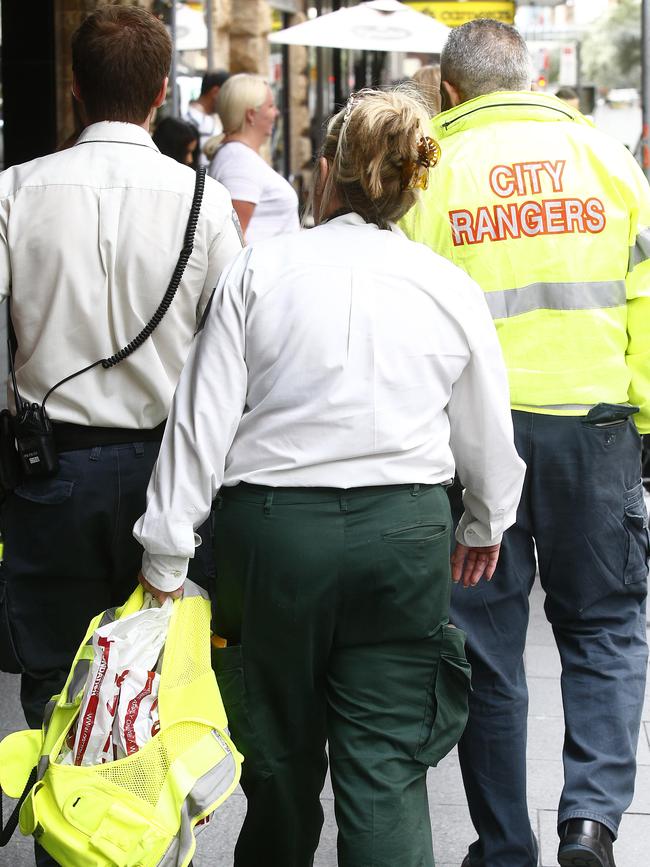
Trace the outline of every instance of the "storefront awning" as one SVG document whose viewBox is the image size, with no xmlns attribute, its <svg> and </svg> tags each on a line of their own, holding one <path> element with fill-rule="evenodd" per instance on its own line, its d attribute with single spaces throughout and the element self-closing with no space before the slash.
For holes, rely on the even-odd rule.
<svg viewBox="0 0 650 867">
<path fill-rule="evenodd" d="M 389 52 L 403 52 L 437 54 L 441 51 L 450 29 L 429 16 L 415 11 L 397 0 L 372 0 L 365 3 L 341 9 L 269 35 L 269 40 L 274 43 Z"/>
</svg>

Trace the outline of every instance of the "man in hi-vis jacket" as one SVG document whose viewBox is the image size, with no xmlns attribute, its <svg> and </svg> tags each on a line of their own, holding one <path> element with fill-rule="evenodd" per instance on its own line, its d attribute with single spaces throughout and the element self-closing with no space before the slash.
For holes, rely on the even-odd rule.
<svg viewBox="0 0 650 867">
<path fill-rule="evenodd" d="M 406 232 L 463 268 L 481 285 L 496 325 L 508 371 L 517 448 L 528 468 L 516 525 L 506 531 L 494 580 L 471 588 L 454 588 L 451 619 L 467 632 L 474 690 L 470 704 L 470 721 L 460 745 L 460 760 L 477 841 L 471 845 L 463 867 L 535 867 L 538 853 L 526 805 L 526 724 L 528 700 L 523 658 L 531 589 L 537 564 L 562 665 L 562 692 L 565 718 L 564 785 L 558 809 L 559 861 L 562 866 L 613 867 L 613 846 L 621 816 L 632 800 L 647 658 L 645 622 L 648 564 L 648 522 L 640 476 L 641 437 L 650 427 L 650 190 L 640 169 L 622 145 L 599 132 L 577 111 L 551 95 L 531 92 L 529 58 L 524 41 L 514 28 L 483 18 L 453 29 L 442 55 L 443 112 L 431 124 L 443 154 L 434 181 L 404 222 Z"/>
</svg>

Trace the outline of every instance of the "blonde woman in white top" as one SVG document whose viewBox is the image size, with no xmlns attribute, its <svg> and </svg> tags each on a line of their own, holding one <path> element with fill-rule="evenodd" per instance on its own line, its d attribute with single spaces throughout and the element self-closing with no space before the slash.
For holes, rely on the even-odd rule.
<svg viewBox="0 0 650 867">
<path fill-rule="evenodd" d="M 233 76 L 221 87 L 217 100 L 217 109 L 223 125 L 225 136 L 210 164 L 209 174 L 223 184 L 230 193 L 247 243 L 252 243 L 277 235 L 299 230 L 298 197 L 292 186 L 266 163 L 260 154 L 261 147 L 270 139 L 278 113 L 268 82 L 260 76 L 242 73 Z"/>
<path fill-rule="evenodd" d="M 259 243 L 239 255 L 220 284 L 180 382 L 148 495 L 148 505 L 134 532 L 145 548 L 142 582 L 161 597 L 179 592 L 195 543 L 194 530 L 207 516 L 215 499 L 215 550 L 217 569 L 214 628 L 229 644 L 212 655 L 235 743 L 245 756 L 242 783 L 249 805 L 235 853 L 234 867 L 310 867 L 324 819 L 318 798 L 325 778 L 327 740 L 338 829 L 339 867 L 432 867 L 433 859 L 425 772 L 456 744 L 466 721 L 468 677 L 461 632 L 447 624 L 451 578 L 471 586 L 493 574 L 503 531 L 514 522 L 525 468 L 514 450 L 506 377 L 495 330 L 481 291 L 466 274 L 424 246 L 409 241 L 393 224 L 411 207 L 437 153 L 427 136 L 428 115 L 419 102 L 404 94 L 368 91 L 352 99 L 330 124 L 318 170 L 312 230 Z M 445 487 L 457 468 L 466 485 L 465 509 L 450 570 L 451 522 Z"/>
</svg>

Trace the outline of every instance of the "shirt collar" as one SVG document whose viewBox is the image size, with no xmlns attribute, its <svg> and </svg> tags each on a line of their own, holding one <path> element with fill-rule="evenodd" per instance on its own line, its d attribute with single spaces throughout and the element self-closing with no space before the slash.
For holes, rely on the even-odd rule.
<svg viewBox="0 0 650 867">
<path fill-rule="evenodd" d="M 144 146 L 159 152 L 149 133 L 140 126 L 131 123 L 114 121 L 102 121 L 90 125 L 80 135 L 75 146 L 90 142 L 100 142 L 117 143 Z"/>
<path fill-rule="evenodd" d="M 349 212 L 330 218 L 319 225 L 325 226 L 329 225 L 336 226 L 367 226 L 373 229 L 378 230 L 377 223 L 367 223 L 362 216 L 354 212 Z M 390 230 L 398 234 L 403 234 L 400 228 L 394 223 L 389 223 Z"/>
</svg>

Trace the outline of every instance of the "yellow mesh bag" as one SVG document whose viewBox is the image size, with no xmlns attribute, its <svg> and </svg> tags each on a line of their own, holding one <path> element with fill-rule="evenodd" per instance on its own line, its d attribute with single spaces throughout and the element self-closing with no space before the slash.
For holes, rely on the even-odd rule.
<svg viewBox="0 0 650 867">
<path fill-rule="evenodd" d="M 186 867 L 195 851 L 194 825 L 215 810 L 232 792 L 238 783 L 242 758 L 227 735 L 227 720 L 210 662 L 210 604 L 202 590 L 188 581 L 183 599 L 175 600 L 164 650 L 159 692 L 160 731 L 135 754 L 114 762 L 88 767 L 57 764 L 68 731 L 79 714 L 85 678 L 92 656 L 92 634 L 98 626 L 140 610 L 143 603 L 142 587 L 137 589 L 122 608 L 104 613 L 92 621 L 61 695 L 54 698 L 51 715 L 43 728 L 38 759 L 38 779 L 23 804 L 19 815 L 22 834 L 33 834 L 45 850 L 66 867 Z M 12 763 L 11 779 L 0 778 L 4 791 L 21 791 L 35 759 L 34 732 L 19 732 L 0 743 L 0 754 L 20 755 L 20 760 Z"/>
</svg>

